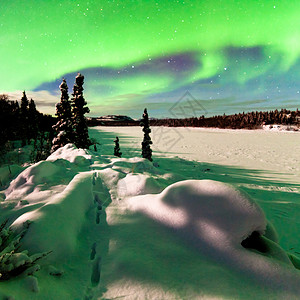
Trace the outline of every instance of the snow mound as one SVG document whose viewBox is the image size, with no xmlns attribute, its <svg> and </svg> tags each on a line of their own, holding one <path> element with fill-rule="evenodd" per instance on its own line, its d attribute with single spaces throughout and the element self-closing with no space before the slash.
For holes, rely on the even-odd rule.
<svg viewBox="0 0 300 300">
<path fill-rule="evenodd" d="M 179 228 L 185 231 L 193 240 L 195 235 L 212 242 L 216 242 L 221 241 L 228 244 L 240 245 L 242 241 L 256 231 L 263 234 L 266 228 L 267 223 L 263 212 L 257 205 L 229 186 L 219 182 L 208 180 L 188 180 L 173 184 L 168 187 L 160 194 L 134 197 L 129 200 L 130 209 L 143 212 L 152 218 L 172 228 Z"/>
<path fill-rule="evenodd" d="M 87 150 L 77 149 L 73 144 L 69 144 L 54 152 L 46 161 L 41 161 L 29 167 L 22 172 L 11 182 L 9 186 L 4 192 L 6 197 L 3 203 L 3 207 L 13 207 L 16 209 L 8 211 L 8 216 L 14 220 L 12 227 L 17 229 L 22 227 L 24 222 L 28 221 L 32 223 L 29 230 L 23 240 L 23 247 L 31 252 L 38 252 L 53 251 L 48 260 L 62 259 L 68 253 L 74 252 L 77 246 L 79 234 L 86 221 L 86 214 L 94 205 L 94 195 L 92 191 L 93 183 L 93 173 L 90 169 L 91 156 Z"/>
<path fill-rule="evenodd" d="M 54 251 L 48 259 L 53 260 L 66 256 L 66 254 L 71 254 L 75 249 L 77 245 L 78 236 L 85 221 L 86 212 L 93 206 L 92 181 L 91 174 L 87 173 L 83 173 L 75 176 L 65 190 L 57 195 L 49 198 L 45 205 L 23 214 L 15 220 L 11 227 L 16 228 L 21 227 L 24 222 L 29 221 L 32 223 L 28 232 L 23 240 L 23 246 L 31 252 L 37 252 Z"/>
<path fill-rule="evenodd" d="M 134 174 L 130 173 L 132 174 L 127 174 L 126 177 L 118 181 L 117 187 L 118 195 L 121 197 L 123 197 L 141 195 L 160 192 L 162 189 L 157 180 L 151 176 L 142 174 Z"/>
<path fill-rule="evenodd" d="M 82 149 L 78 149 L 75 145 L 71 144 L 68 144 L 63 147 L 60 148 L 50 155 L 47 159 L 47 161 L 53 161 L 59 159 L 64 159 L 69 161 L 73 163 L 73 162 L 81 164 L 85 162 L 86 160 L 90 161 L 92 157 L 88 150 Z"/>
<path fill-rule="evenodd" d="M 11 182 L 8 188 L 5 192 L 6 196 L 6 200 L 21 198 L 25 199 L 28 195 L 32 194 L 37 187 L 40 189 L 46 189 L 55 185 L 62 184 L 66 184 L 68 180 L 67 179 L 71 180 L 75 175 L 76 173 L 72 167 L 71 169 L 71 164 L 68 160 L 58 159 L 54 161 L 41 161 L 29 167 L 22 172 L 13 180 Z"/>
<path fill-rule="evenodd" d="M 217 261 L 225 266 L 258 281 L 277 288 L 284 286 L 285 289 L 300 292 L 300 288 L 296 287 L 299 282 L 299 275 L 296 269 L 291 268 L 292 264 L 284 250 L 278 244 L 264 236 L 267 226 L 267 222 L 263 212 L 257 204 L 233 188 L 225 184 L 210 180 L 186 180 L 171 185 L 159 194 L 142 195 L 126 199 L 129 210 L 146 215 L 155 221 L 165 226 L 185 240 L 187 244 L 195 248 L 203 254 Z"/>
<path fill-rule="evenodd" d="M 129 170 L 133 173 L 137 173 L 146 172 L 151 174 L 155 174 L 159 172 L 158 171 L 149 160 L 142 158 L 135 157 L 133 158 L 125 158 L 113 159 L 112 162 L 113 168 L 117 170 Z"/>
</svg>

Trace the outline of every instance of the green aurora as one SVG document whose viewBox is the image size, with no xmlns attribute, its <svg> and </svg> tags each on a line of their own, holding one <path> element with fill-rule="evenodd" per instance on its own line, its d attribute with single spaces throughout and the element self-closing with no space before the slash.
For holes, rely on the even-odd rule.
<svg viewBox="0 0 300 300">
<path fill-rule="evenodd" d="M 93 115 L 112 113 L 126 113 L 134 117 L 139 116 L 144 106 L 148 106 L 156 116 L 168 116 L 168 109 L 187 89 L 198 99 L 202 100 L 209 114 L 257 109 L 270 109 L 283 107 L 296 108 L 299 101 L 300 78 L 299 74 L 300 34 L 300 5 L 298 1 L 236 1 L 230 0 L 204 1 L 95 1 L 13 0 L 15 1 L 1 1 L 0 38 L 0 93 L 8 93 L 15 98 L 21 90 L 26 90 L 37 101 L 39 109 L 52 113 L 55 109 L 54 104 L 59 98 L 58 86 L 63 76 L 66 78 L 71 92 L 75 74 L 79 71 L 85 75 L 85 94 Z"/>
</svg>

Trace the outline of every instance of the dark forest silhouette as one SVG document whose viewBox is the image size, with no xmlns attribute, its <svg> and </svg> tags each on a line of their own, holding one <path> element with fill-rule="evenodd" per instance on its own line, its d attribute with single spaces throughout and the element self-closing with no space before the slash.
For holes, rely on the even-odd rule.
<svg viewBox="0 0 300 300">
<path fill-rule="evenodd" d="M 20 103 L 17 101 L 11 101 L 7 95 L 0 95 L 0 163 L 4 153 L 22 145 L 22 147 L 32 144 L 34 149 L 34 153 L 32 159 L 34 162 L 46 158 L 50 152 L 51 141 L 53 132 L 52 131 L 52 127 L 55 121 L 55 119 L 50 115 L 46 115 L 41 113 L 37 110 L 33 98 L 29 101 L 24 90 Z M 21 141 L 21 145 L 16 144 L 12 141 Z"/>
</svg>

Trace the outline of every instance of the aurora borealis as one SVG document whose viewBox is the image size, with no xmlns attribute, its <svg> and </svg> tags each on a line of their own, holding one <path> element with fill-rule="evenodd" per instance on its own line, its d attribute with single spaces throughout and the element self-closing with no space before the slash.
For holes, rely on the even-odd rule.
<svg viewBox="0 0 300 300">
<path fill-rule="evenodd" d="M 20 99 L 22 90 L 26 90 L 29 97 L 33 97 L 42 112 L 55 113 L 55 104 L 59 99 L 59 86 L 61 79 L 65 76 L 71 93 L 76 73 L 81 72 L 85 77 L 85 97 L 91 110 L 91 117 L 107 114 L 126 114 L 133 117 L 139 117 L 144 107 L 148 107 L 150 114 L 155 117 L 170 116 L 169 108 L 187 91 L 200 101 L 210 115 L 253 110 L 262 110 L 280 108 L 297 108 L 300 101 L 300 6 L 297 0 L 285 1 L 236 1 L 232 0 L 204 1 L 93 1 L 16 0 L 12 1 L 1 1 L 0 20 L 0 93 L 8 93 L 12 99 Z"/>
</svg>

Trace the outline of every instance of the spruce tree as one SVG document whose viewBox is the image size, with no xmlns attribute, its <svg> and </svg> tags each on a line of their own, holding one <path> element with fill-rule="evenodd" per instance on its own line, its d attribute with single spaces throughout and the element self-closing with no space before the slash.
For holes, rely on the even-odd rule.
<svg viewBox="0 0 300 300">
<path fill-rule="evenodd" d="M 51 151 L 52 152 L 56 151 L 59 148 L 69 143 L 74 143 L 74 137 L 72 119 L 71 105 L 69 101 L 68 88 L 65 78 L 59 87 L 61 91 L 61 101 L 56 104 L 56 109 L 57 123 L 53 127 L 57 135 L 53 140 L 53 145 Z"/>
<path fill-rule="evenodd" d="M 3 94 L 4 95 L 0 95 L 0 162 L 1 164 L 4 159 L 5 150 L 5 146 L 9 138 L 9 134 L 8 125 L 9 120 L 13 118 L 9 115 L 9 107 L 8 96 Z"/>
<path fill-rule="evenodd" d="M 29 136 L 31 138 L 36 139 L 38 134 L 38 111 L 37 111 L 35 103 L 33 99 L 31 99 L 29 103 L 28 114 L 28 118 Z"/>
<path fill-rule="evenodd" d="M 145 107 L 144 111 L 140 125 L 141 126 L 143 127 L 144 137 L 142 144 L 142 157 L 147 159 L 150 161 L 152 161 L 152 151 L 150 146 L 152 143 L 150 136 L 151 130 L 149 126 L 149 120 L 147 110 Z"/>
<path fill-rule="evenodd" d="M 29 106 L 29 102 L 25 91 L 23 91 L 23 95 L 21 99 L 21 105 L 20 109 L 21 117 L 20 115 L 23 131 L 22 129 L 21 134 L 22 146 L 24 146 L 27 144 L 29 137 L 29 118 L 28 114 Z"/>
<path fill-rule="evenodd" d="M 29 103 L 27 96 L 25 91 L 23 91 L 23 95 L 21 99 L 21 113 L 22 115 L 27 117 L 27 115 Z"/>
<path fill-rule="evenodd" d="M 114 153 L 115 156 L 120 157 L 122 156 L 122 152 L 120 152 L 119 139 L 117 136 L 116 139 L 113 141 L 115 142 Z"/>
<path fill-rule="evenodd" d="M 83 96 L 83 92 L 84 76 L 79 73 L 76 77 L 75 82 L 73 89 L 72 107 L 73 121 L 73 127 L 75 135 L 75 145 L 79 148 L 88 149 L 91 144 L 88 133 L 88 128 L 84 114 L 89 113 L 89 108 L 85 105 L 87 104 Z"/>
</svg>

